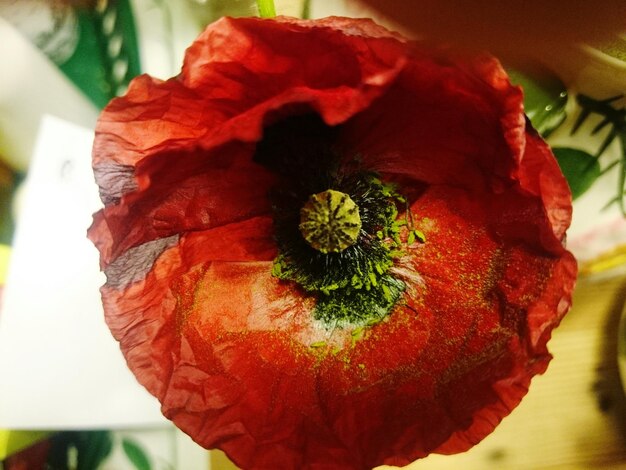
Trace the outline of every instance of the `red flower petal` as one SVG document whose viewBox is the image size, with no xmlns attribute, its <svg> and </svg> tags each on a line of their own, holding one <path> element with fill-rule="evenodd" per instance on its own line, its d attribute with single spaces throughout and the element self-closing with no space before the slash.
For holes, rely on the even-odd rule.
<svg viewBox="0 0 626 470">
<path fill-rule="evenodd" d="M 130 248 L 149 241 L 187 231 L 209 229 L 243 221 L 253 217 L 267 215 L 271 209 L 265 196 L 275 177 L 250 160 L 251 146 L 235 142 L 210 151 L 189 149 L 185 151 L 162 151 L 140 162 L 134 170 L 141 189 L 124 194 L 119 202 L 108 205 L 95 218 L 91 232 L 98 235 L 91 235 L 101 252 L 102 262 L 106 265 Z"/>
<path fill-rule="evenodd" d="M 473 63 L 467 63 L 465 58 L 447 56 L 445 51 L 426 52 L 418 50 L 419 60 L 409 62 L 388 92 L 369 108 L 367 113 L 361 113 L 350 122 L 344 137 L 345 145 L 365 155 L 366 163 L 379 171 L 403 175 L 432 184 L 457 184 L 463 186 L 484 184 L 487 180 L 506 176 L 519 158 L 524 142 L 524 122 L 521 91 L 509 83 L 506 75 L 494 58 L 479 58 Z M 511 146 L 506 139 L 519 140 Z"/>
<path fill-rule="evenodd" d="M 188 51 L 181 77 L 163 83 L 143 77 L 133 83 L 127 96 L 111 102 L 99 123 L 94 151 L 94 165 L 106 207 L 96 217 L 89 235 L 99 248 L 108 283 L 102 289 L 107 321 L 137 379 L 161 401 L 164 413 L 203 446 L 223 448 L 243 468 L 368 468 L 383 463 L 402 465 L 431 452 L 463 452 L 488 434 L 522 399 L 533 375 L 544 371 L 550 359 L 545 343 L 569 307 L 577 266 L 562 244 L 571 214 L 570 192 L 548 148 L 525 123 L 520 94 L 494 59 L 480 58 L 472 61 L 404 42 L 369 21 L 336 18 L 317 21 L 240 19 L 221 21 L 210 27 Z M 426 243 L 413 245 L 391 270 L 408 285 L 404 298 L 385 320 L 371 327 L 328 330 L 313 319 L 314 298 L 271 276 L 272 260 L 277 254 L 266 192 L 277 183 L 275 175 L 252 161 L 256 142 L 262 138 L 264 125 L 312 110 L 339 130 L 339 143 L 348 158 L 359 155 L 366 166 L 397 182 L 411 202 L 416 227 L 426 234 Z"/>
<path fill-rule="evenodd" d="M 93 164 L 104 201 L 113 203 L 97 216 L 92 233 L 106 265 L 126 250 L 141 243 L 189 230 L 200 230 L 267 213 L 268 205 L 264 196 L 273 182 L 272 175 L 250 161 L 255 147 L 244 143 L 261 140 L 263 126 L 285 115 L 304 110 L 315 110 L 330 124 L 337 124 L 365 108 L 386 89 L 406 61 L 404 45 L 370 21 L 327 20 L 319 23 L 308 23 L 287 19 L 271 23 L 250 19 L 231 20 L 226 18 L 212 25 L 190 48 L 180 77 L 163 82 L 143 76 L 133 81 L 126 96 L 112 101 L 104 111 L 97 125 Z M 205 191 L 217 181 L 223 184 L 224 188 Z M 317 41 L 309 41 L 312 33 Z"/>
</svg>

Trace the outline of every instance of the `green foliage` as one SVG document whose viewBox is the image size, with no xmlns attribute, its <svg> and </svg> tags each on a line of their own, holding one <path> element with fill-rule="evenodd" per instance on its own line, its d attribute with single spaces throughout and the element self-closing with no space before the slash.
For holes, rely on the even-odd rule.
<svg viewBox="0 0 626 470">
<path fill-rule="evenodd" d="M 568 182 L 574 199 L 579 197 L 590 188 L 593 183 L 601 174 L 601 170 L 597 158 L 581 150 L 577 149 L 561 147 L 555 147 L 553 150 L 562 171 Z"/>
<path fill-rule="evenodd" d="M 626 216 L 626 204 L 625 200 L 626 192 L 626 109 L 623 104 L 624 95 L 618 95 L 599 100 L 580 93 L 575 99 L 582 109 L 572 128 L 573 135 L 592 114 L 599 115 L 602 119 L 590 133 L 594 135 L 607 128 L 609 130 L 594 157 L 599 158 L 616 139 L 621 145 L 621 155 L 619 159 L 613 161 L 604 169 L 603 173 L 618 165 L 618 176 L 617 193 L 615 197 L 607 203 L 607 207 L 612 204 L 617 203 L 623 215 Z"/>
<path fill-rule="evenodd" d="M 95 470 L 106 458 L 111 452 L 113 446 L 111 433 L 108 431 L 66 431 L 55 435 L 51 439 L 51 448 L 47 463 L 50 468 L 57 470 Z"/>
<path fill-rule="evenodd" d="M 147 455 L 141 447 L 131 439 L 125 438 L 122 441 L 122 446 L 125 453 L 128 458 L 132 463 L 137 470 L 151 470 L 151 466 L 150 461 Z"/>
<path fill-rule="evenodd" d="M 522 87 L 524 94 L 524 104 L 525 112 L 536 130 L 545 137 L 563 122 L 566 116 L 565 107 L 568 95 L 565 86 L 555 74 L 541 65 L 525 63 L 506 69 L 513 83 Z"/>
</svg>

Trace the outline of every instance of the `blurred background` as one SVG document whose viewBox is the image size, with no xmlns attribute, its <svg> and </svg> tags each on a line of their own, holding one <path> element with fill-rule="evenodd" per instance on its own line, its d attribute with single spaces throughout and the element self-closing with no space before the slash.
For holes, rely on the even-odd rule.
<svg viewBox="0 0 626 470">
<path fill-rule="evenodd" d="M 159 417 L 158 405 L 137 388 L 101 318 L 98 291 L 101 282 L 95 249 L 84 239 L 91 213 L 100 207 L 90 168 L 90 147 L 97 115 L 113 96 L 124 94 L 130 79 L 144 72 L 164 79 L 178 74 L 185 49 L 206 25 L 220 17 L 257 15 L 254 0 L 0 0 L 0 391 L 0 467 L 12 470 L 46 468 L 90 469 L 235 469 L 222 452 L 205 452 Z M 555 358 L 546 375 L 536 378 L 527 398 L 490 437 L 464 455 L 431 456 L 408 467 L 416 469 L 586 469 L 591 468 L 626 469 L 626 404 L 619 366 L 626 368 L 626 321 L 620 321 L 626 300 L 626 221 L 624 214 L 626 162 L 626 15 L 622 30 L 612 22 L 606 33 L 565 39 L 557 17 L 553 36 L 548 22 L 541 23 L 542 43 L 513 40 L 514 52 L 500 51 L 512 81 L 524 87 L 526 112 L 534 125 L 551 144 L 574 193 L 574 219 L 567 244 L 579 260 L 581 272 L 573 309 L 549 343 Z M 392 3 L 327 0 L 276 0 L 278 14 L 313 18 L 331 15 L 369 16 L 418 38 L 429 34 L 441 38 L 424 15 L 422 23 L 407 24 Z M 490 48 L 489 35 L 481 34 L 478 46 Z"/>
</svg>

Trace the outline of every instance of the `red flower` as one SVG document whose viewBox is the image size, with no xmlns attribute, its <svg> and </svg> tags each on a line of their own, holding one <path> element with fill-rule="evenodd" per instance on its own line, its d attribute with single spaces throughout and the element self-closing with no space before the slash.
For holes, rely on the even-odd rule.
<svg viewBox="0 0 626 470">
<path fill-rule="evenodd" d="M 469 59 L 406 41 L 367 20 L 336 18 L 312 21 L 281 19 L 224 19 L 210 26 L 189 49 L 180 76 L 164 82 L 144 75 L 134 80 L 126 96 L 111 101 L 97 125 L 93 164 L 104 204 L 88 234 L 100 250 L 107 283 L 101 288 L 107 321 L 137 379 L 161 401 L 163 413 L 205 448 L 220 447 L 243 468 L 368 468 L 382 463 L 402 465 L 433 452 L 463 452 L 486 436 L 522 399 L 533 375 L 544 372 L 550 359 L 546 346 L 552 330 L 568 310 L 576 272 L 575 260 L 562 246 L 571 215 L 570 193 L 551 152 L 523 117 L 521 90 L 512 86 L 497 61 L 489 57 Z"/>
</svg>

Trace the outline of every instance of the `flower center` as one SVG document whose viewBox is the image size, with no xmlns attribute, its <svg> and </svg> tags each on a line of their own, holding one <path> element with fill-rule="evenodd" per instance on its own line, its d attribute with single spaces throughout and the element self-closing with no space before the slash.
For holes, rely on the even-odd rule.
<svg viewBox="0 0 626 470">
<path fill-rule="evenodd" d="M 257 144 L 254 161 L 276 174 L 278 183 L 268 193 L 274 216 L 274 236 L 279 252 L 272 265 L 272 275 L 281 281 L 294 283 L 301 293 L 314 301 L 313 317 L 330 330 L 352 326 L 369 327 L 383 320 L 401 300 L 407 285 L 392 268 L 397 260 L 405 256 L 409 247 L 417 241 L 425 242 L 421 232 L 414 230 L 408 202 L 398 191 L 394 183 L 382 180 L 380 175 L 362 166 L 358 155 L 350 157 L 340 155 L 341 147 L 334 146 L 341 128 L 328 126 L 316 114 L 307 114 L 282 120 L 264 129 L 263 139 Z"/>
<path fill-rule="evenodd" d="M 362 225 L 358 207 L 348 194 L 335 190 L 329 189 L 319 193 L 311 195 L 300 211 L 300 220 L 299 229 L 306 242 L 313 248 L 322 253 L 337 253 L 342 251 L 356 243 Z"/>
</svg>

